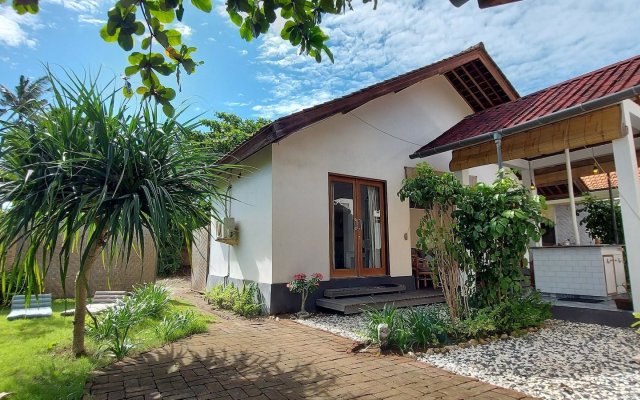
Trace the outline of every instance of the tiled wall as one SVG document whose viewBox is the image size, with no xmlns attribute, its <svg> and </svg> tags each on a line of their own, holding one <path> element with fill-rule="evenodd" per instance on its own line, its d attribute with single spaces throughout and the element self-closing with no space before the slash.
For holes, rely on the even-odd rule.
<svg viewBox="0 0 640 400">
<path fill-rule="evenodd" d="M 541 291 L 547 293 L 578 295 L 589 296 L 607 296 L 601 247 L 562 247 L 554 248 L 532 249 L 534 265 L 536 288 Z"/>
</svg>

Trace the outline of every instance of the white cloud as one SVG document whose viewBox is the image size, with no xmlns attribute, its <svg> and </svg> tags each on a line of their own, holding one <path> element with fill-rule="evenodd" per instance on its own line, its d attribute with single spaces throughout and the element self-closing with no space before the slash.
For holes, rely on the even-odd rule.
<svg viewBox="0 0 640 400">
<path fill-rule="evenodd" d="M 80 14 L 79 16 L 78 14 L 78 21 L 82 23 L 99 26 L 106 24 L 106 20 L 101 19 L 93 17 L 94 16 L 84 14 Z"/>
<path fill-rule="evenodd" d="M 228 107 L 234 108 L 239 107 L 246 107 L 252 104 L 250 103 L 252 102 L 224 102 L 224 105 Z"/>
<path fill-rule="evenodd" d="M 640 42 L 629 38 L 640 37 L 640 8 L 625 0 L 602 2 L 598 0 L 530 0 L 480 11 L 474 1 L 456 9 L 446 0 L 382 0 L 375 12 L 369 4 L 354 3 L 355 11 L 323 18 L 323 28 L 331 39 L 328 44 L 335 56 L 335 65 L 324 59 L 321 65 L 305 56 L 297 56 L 297 50 L 279 37 L 279 29 L 273 29 L 260 41 L 258 61 L 267 67 L 256 79 L 266 85 L 271 96 L 261 104 L 253 107 L 254 111 L 270 117 L 280 115 L 333 98 L 422 66 L 459 52 L 481 41 L 520 93 L 525 94 L 576 75 L 640 53 Z"/>
<path fill-rule="evenodd" d="M 193 30 L 190 26 L 185 24 L 181 22 L 176 22 L 176 23 L 172 25 L 172 28 L 180 32 L 183 38 L 188 38 L 192 35 L 193 31 Z"/>
<path fill-rule="evenodd" d="M 44 3 L 50 3 L 60 5 L 68 9 L 82 13 L 89 13 L 94 14 L 101 10 L 103 6 L 114 3 L 110 0 L 45 0 Z"/>
<path fill-rule="evenodd" d="M 248 51 L 243 49 L 241 50 L 239 50 L 239 54 L 243 56 L 246 56 L 248 53 Z"/>
<path fill-rule="evenodd" d="M 0 44 L 11 47 L 15 47 L 26 46 L 30 48 L 35 48 L 37 44 L 37 40 L 31 35 L 31 30 L 36 29 L 40 26 L 38 17 L 33 15 L 18 15 L 9 7 L 0 7 Z"/>
</svg>

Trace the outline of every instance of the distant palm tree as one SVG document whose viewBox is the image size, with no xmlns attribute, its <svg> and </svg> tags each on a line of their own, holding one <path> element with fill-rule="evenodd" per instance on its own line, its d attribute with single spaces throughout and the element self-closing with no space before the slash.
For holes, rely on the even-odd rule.
<svg viewBox="0 0 640 400">
<path fill-rule="evenodd" d="M 43 106 L 47 104 L 46 100 L 42 99 L 43 95 L 50 90 L 50 84 L 48 76 L 40 77 L 33 82 L 22 74 L 19 79 L 19 83 L 15 88 L 15 93 L 4 85 L 0 85 L 0 116 L 11 111 L 13 116 L 18 116 L 18 122 L 23 122 L 32 118 Z"/>
</svg>

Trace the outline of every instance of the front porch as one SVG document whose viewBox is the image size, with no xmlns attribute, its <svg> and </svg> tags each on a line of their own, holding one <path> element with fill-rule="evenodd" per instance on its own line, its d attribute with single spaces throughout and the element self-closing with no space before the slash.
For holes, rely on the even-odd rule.
<svg viewBox="0 0 640 400">
<path fill-rule="evenodd" d="M 534 94 L 527 102 L 511 103 L 511 110 L 495 110 L 502 112 L 502 121 L 495 122 L 492 130 L 485 132 L 473 124 L 474 119 L 487 120 L 491 115 L 473 116 L 444 134 L 437 141 L 442 141 L 468 129 L 476 130 L 473 136 L 429 149 L 421 149 L 412 157 L 424 157 L 448 150 L 454 150 L 450 167 L 463 181 L 468 178 L 468 168 L 495 163 L 506 173 L 511 169 L 517 172 L 524 186 L 531 188 L 532 194 L 542 194 L 551 198 L 555 204 L 564 201 L 569 209 L 564 219 L 556 218 L 555 238 L 546 237 L 544 242 L 532 244 L 529 255 L 537 289 L 556 298 L 578 297 L 579 306 L 566 304 L 561 301 L 556 305 L 566 316 L 580 309 L 589 309 L 589 303 L 579 302 L 580 297 L 606 301 L 630 293 L 637 311 L 640 306 L 640 290 L 630 290 L 640 287 L 640 247 L 637 239 L 640 235 L 640 180 L 638 176 L 637 144 L 640 125 L 639 85 L 614 93 L 602 92 L 585 102 L 565 108 L 555 108 L 554 99 L 563 97 L 563 106 L 570 105 L 563 92 L 580 93 L 588 88 L 583 81 L 592 81 L 590 77 L 576 80 L 548 89 L 559 93 Z M 617 239 L 603 245 L 581 233 L 576 204 L 582 200 L 580 193 L 589 194 L 594 181 L 610 182 L 604 188 L 599 184 L 595 195 L 610 201 L 615 226 L 614 201 L 619 200 L 622 212 L 623 230 L 627 243 L 617 243 Z M 524 114 L 534 118 L 509 126 Z M 625 273 L 624 256 L 628 265 L 628 278 Z M 566 228 L 560 237 L 558 226 Z M 613 188 L 612 181 L 617 181 L 618 188 Z M 513 113 L 515 119 L 510 121 L 509 113 Z M 624 320 L 631 316 L 621 314 Z M 598 314 L 609 310 L 599 309 Z"/>
</svg>

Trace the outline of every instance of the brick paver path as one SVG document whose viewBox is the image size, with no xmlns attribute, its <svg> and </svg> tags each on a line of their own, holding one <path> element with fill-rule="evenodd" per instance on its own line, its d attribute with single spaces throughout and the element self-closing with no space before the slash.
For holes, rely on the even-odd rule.
<svg viewBox="0 0 640 400">
<path fill-rule="evenodd" d="M 86 386 L 87 398 L 112 400 L 123 399 L 299 399 L 303 398 L 332 399 L 525 399 L 525 395 L 448 372 L 408 358 L 394 355 L 379 356 L 374 352 L 352 352 L 353 344 L 350 340 L 304 326 L 288 320 L 267 320 L 251 321 L 224 316 L 211 325 L 209 333 L 195 336 L 114 364 L 95 373 Z"/>
</svg>

